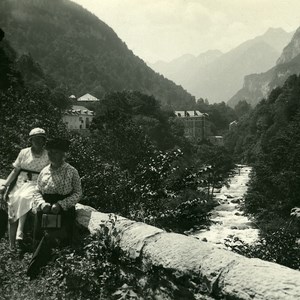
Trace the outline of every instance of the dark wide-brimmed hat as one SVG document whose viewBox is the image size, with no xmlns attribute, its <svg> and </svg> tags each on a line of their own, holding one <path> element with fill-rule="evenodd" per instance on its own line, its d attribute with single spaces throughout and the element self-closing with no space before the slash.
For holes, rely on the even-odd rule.
<svg viewBox="0 0 300 300">
<path fill-rule="evenodd" d="M 40 128 L 35 128 L 31 130 L 29 134 L 29 139 L 32 139 L 30 138 L 40 136 L 45 138 L 46 140 L 46 133 L 44 129 Z"/>
<path fill-rule="evenodd" d="M 52 149 L 59 150 L 64 152 L 68 152 L 70 144 L 70 141 L 65 139 L 57 138 L 52 138 L 54 139 L 49 139 L 46 143 L 45 149 L 46 148 L 48 150 Z"/>
</svg>

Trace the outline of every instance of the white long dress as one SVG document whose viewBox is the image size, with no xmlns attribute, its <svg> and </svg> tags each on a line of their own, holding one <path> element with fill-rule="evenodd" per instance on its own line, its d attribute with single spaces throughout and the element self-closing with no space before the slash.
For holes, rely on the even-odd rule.
<svg viewBox="0 0 300 300">
<path fill-rule="evenodd" d="M 33 195 L 36 190 L 36 181 L 39 173 L 42 169 L 50 163 L 49 160 L 48 155 L 45 149 L 40 156 L 35 156 L 32 152 L 30 147 L 21 150 L 16 160 L 13 164 L 14 167 L 21 170 L 15 185 L 9 194 L 8 207 L 8 213 L 10 222 L 14 222 L 16 221 L 30 210 L 33 198 Z M 39 172 L 38 173 L 31 173 L 27 171 Z"/>
</svg>

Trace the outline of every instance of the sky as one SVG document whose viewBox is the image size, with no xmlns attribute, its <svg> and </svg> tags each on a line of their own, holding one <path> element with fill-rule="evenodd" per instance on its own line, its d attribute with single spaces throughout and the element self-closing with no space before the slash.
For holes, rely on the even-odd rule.
<svg viewBox="0 0 300 300">
<path fill-rule="evenodd" d="M 90 11 L 112 28 L 133 52 L 148 63 L 153 63 L 159 60 L 168 61 L 188 53 L 196 56 L 210 49 L 217 49 L 225 53 L 247 40 L 263 34 L 270 27 L 277 28 L 281 27 L 288 32 L 296 30 L 300 25 L 300 0 L 294 0 L 72 0 Z"/>
</svg>

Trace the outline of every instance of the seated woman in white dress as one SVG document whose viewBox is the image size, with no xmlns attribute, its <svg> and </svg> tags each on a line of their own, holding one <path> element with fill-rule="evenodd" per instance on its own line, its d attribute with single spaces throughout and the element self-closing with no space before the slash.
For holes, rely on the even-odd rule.
<svg viewBox="0 0 300 300">
<path fill-rule="evenodd" d="M 38 128 L 33 128 L 29 134 L 29 139 L 32 145 L 29 147 L 21 150 L 16 160 L 13 164 L 14 169 L 7 178 L 5 184 L 1 185 L 0 192 L 3 194 L 7 189 L 8 199 L 9 234 L 10 245 L 11 249 L 15 247 L 16 240 L 21 244 L 23 237 L 23 231 L 27 213 L 31 208 L 33 195 L 36 188 L 36 181 L 40 171 L 47 165 L 50 163 L 47 152 L 44 148 L 46 140 L 46 135 L 45 130 Z"/>
</svg>

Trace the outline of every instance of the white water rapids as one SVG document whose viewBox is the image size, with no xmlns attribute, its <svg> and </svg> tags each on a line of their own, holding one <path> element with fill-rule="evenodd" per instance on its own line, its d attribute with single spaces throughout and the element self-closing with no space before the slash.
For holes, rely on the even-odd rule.
<svg viewBox="0 0 300 300">
<path fill-rule="evenodd" d="M 209 230 L 201 230 L 192 234 L 192 236 L 211 243 L 217 244 L 221 247 L 225 247 L 224 242 L 227 237 L 237 237 L 248 243 L 253 243 L 258 237 L 259 231 L 243 213 L 240 209 L 240 205 L 247 190 L 247 183 L 249 180 L 249 175 L 251 171 L 251 167 L 238 165 L 236 174 L 231 179 L 229 188 L 224 186 L 216 195 L 216 198 L 220 204 L 212 211 L 211 221 L 217 222 L 210 226 Z"/>
</svg>

